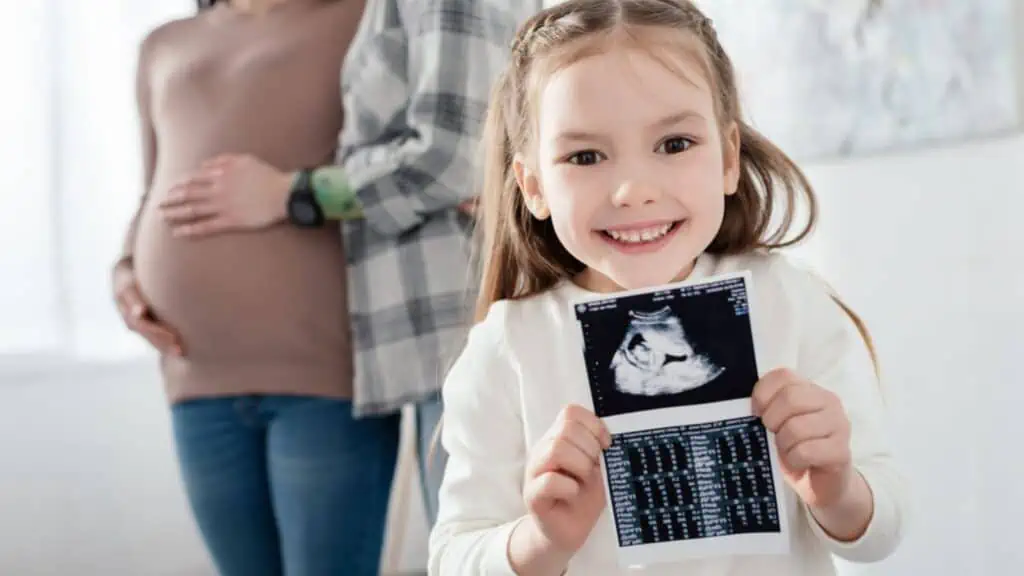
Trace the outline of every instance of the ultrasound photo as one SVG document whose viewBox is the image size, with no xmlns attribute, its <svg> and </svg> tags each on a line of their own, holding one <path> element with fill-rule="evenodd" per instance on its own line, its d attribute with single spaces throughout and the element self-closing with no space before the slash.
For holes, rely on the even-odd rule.
<svg viewBox="0 0 1024 576">
<path fill-rule="evenodd" d="M 605 417 L 652 409 L 711 403 L 749 397 L 758 378 L 748 308 L 745 277 L 735 277 L 698 284 L 685 285 L 643 293 L 633 293 L 577 304 L 576 314 L 584 339 L 584 354 L 597 416 Z"/>
<path fill-rule="evenodd" d="M 678 316 L 667 305 L 655 312 L 629 311 L 630 319 L 625 336 L 611 361 L 611 368 L 614 373 L 614 384 L 620 393 L 651 396 L 665 394 L 674 394 L 702 386 L 714 380 L 724 371 L 724 367 L 716 365 L 705 355 L 697 354 L 689 341 Z"/>
</svg>

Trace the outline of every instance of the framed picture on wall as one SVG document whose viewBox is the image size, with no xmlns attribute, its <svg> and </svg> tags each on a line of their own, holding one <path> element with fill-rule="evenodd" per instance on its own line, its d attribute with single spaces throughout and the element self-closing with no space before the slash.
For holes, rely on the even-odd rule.
<svg viewBox="0 0 1024 576">
<path fill-rule="evenodd" d="M 748 119 L 792 156 L 801 159 L 855 156 L 993 136 L 1009 132 L 1021 125 L 1018 24 L 1023 19 L 1014 0 L 696 0 L 713 19 L 721 41 L 733 58 Z"/>
</svg>

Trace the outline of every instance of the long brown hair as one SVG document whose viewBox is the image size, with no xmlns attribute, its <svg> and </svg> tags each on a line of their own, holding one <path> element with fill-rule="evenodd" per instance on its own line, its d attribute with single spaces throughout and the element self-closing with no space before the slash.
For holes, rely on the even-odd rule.
<svg viewBox="0 0 1024 576">
<path fill-rule="evenodd" d="M 569 0 L 538 13 L 521 26 L 512 45 L 512 59 L 494 87 L 484 132 L 485 169 L 479 245 L 482 273 L 475 311 L 476 321 L 483 320 L 494 301 L 525 298 L 541 292 L 582 271 L 585 266 L 565 250 L 555 234 L 550 219 L 537 220 L 528 210 L 513 171 L 514 156 L 530 148 L 536 123 L 532 113 L 537 86 L 545 74 L 601 49 L 599 40 L 622 37 L 643 47 L 643 31 L 678 31 L 677 48 L 694 52 L 715 95 L 717 120 L 720 128 L 738 126 L 740 174 L 737 193 L 727 196 L 723 224 L 706 252 L 723 255 L 784 248 L 803 241 L 813 230 L 817 217 L 817 202 L 811 184 L 792 159 L 744 121 L 732 63 L 720 43 L 712 22 L 690 0 Z M 862 320 L 833 295 L 840 307 L 851 317 L 875 361 L 874 347 Z M 797 218 L 802 203 L 804 218 Z"/>
</svg>

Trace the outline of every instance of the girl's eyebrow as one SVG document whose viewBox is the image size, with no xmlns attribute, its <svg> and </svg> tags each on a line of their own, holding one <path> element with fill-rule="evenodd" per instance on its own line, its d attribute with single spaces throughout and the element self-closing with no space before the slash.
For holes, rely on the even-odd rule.
<svg viewBox="0 0 1024 576">
<path fill-rule="evenodd" d="M 557 133 L 555 140 L 558 142 L 563 142 L 567 143 L 572 142 L 593 142 L 606 140 L 606 137 L 597 133 L 590 132 L 579 130 L 574 130 L 570 129 Z"/>
<path fill-rule="evenodd" d="M 664 128 L 678 124 L 692 118 L 702 121 L 705 121 L 704 116 L 698 112 L 693 110 L 685 110 L 671 114 L 651 124 L 649 128 Z"/>
<path fill-rule="evenodd" d="M 596 142 L 607 140 L 607 136 L 598 133 L 581 130 L 568 129 L 557 133 L 554 140 L 561 142 Z M 692 118 L 702 121 L 706 121 L 703 115 L 693 110 L 684 110 L 669 115 L 657 120 L 650 125 L 648 129 L 664 128 L 676 125 Z"/>
</svg>

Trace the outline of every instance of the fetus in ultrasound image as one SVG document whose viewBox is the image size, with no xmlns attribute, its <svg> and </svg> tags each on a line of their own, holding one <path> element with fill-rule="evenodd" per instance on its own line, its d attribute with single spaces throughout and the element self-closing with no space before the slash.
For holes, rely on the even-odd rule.
<svg viewBox="0 0 1024 576">
<path fill-rule="evenodd" d="M 622 393 L 649 396 L 679 393 L 697 388 L 713 381 L 724 372 L 725 368 L 716 364 L 706 355 L 697 353 L 688 338 L 681 321 L 668 305 L 650 313 L 634 310 L 629 311 L 630 320 L 624 337 L 612 358 L 610 367 L 614 374 L 615 387 Z"/>
<path fill-rule="evenodd" d="M 595 413 L 602 418 L 645 410 L 713 403 L 749 398 L 758 377 L 744 278 L 712 281 L 700 285 L 613 296 L 576 305 L 576 312 L 583 338 L 583 352 Z"/>
</svg>

